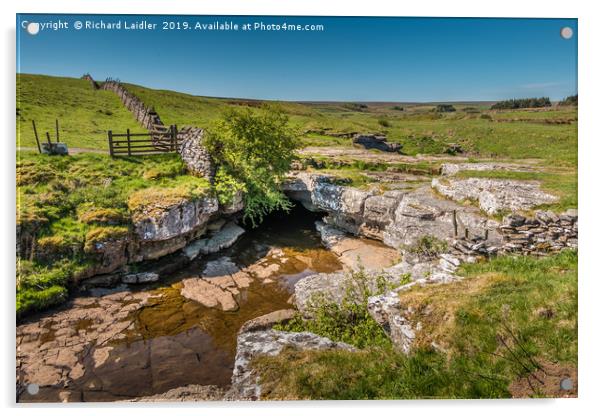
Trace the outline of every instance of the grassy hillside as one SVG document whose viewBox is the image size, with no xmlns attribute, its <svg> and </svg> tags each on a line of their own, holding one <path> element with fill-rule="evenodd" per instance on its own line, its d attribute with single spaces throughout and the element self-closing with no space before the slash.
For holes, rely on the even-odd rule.
<svg viewBox="0 0 602 416">
<path fill-rule="evenodd" d="M 17 78 L 17 146 L 28 147 L 36 146 L 31 120 L 35 120 L 39 136 L 44 137 L 47 130 L 54 139 L 55 119 L 60 119 L 60 138 L 70 146 L 97 149 L 107 149 L 107 130 L 141 129 L 136 121 L 114 93 L 107 91 L 94 90 L 88 81 L 78 79 L 19 74 Z"/>
<path fill-rule="evenodd" d="M 351 146 L 351 140 L 332 136 L 332 134 L 351 132 L 378 132 L 387 134 L 390 141 L 402 143 L 404 154 L 435 154 L 443 152 L 450 143 L 460 144 L 471 157 L 508 159 L 527 158 L 541 159 L 547 164 L 577 167 L 577 112 L 575 107 L 565 107 L 531 110 L 490 111 L 483 103 L 454 104 L 457 111 L 450 113 L 435 113 L 435 104 L 351 103 L 310 103 L 280 102 L 295 127 L 305 133 L 302 139 L 305 145 L 320 146 Z M 140 128 L 111 92 L 93 90 L 88 82 L 74 79 L 32 75 L 21 75 L 17 77 L 18 141 L 22 146 L 34 146 L 30 119 L 35 119 L 41 131 L 53 130 L 55 117 L 60 118 L 66 142 L 73 147 L 106 148 L 106 130 L 124 131 L 128 128 L 136 130 Z M 147 104 L 155 107 L 165 124 L 192 125 L 208 128 L 227 106 L 256 108 L 261 102 L 250 100 L 202 97 L 170 91 L 158 90 L 127 84 L 128 88 Z"/>
<path fill-rule="evenodd" d="M 298 351 L 290 349 L 275 357 L 260 357 L 253 362 L 261 377 L 263 399 L 376 399 L 558 397 L 576 392 L 560 391 L 560 379 L 567 377 L 577 380 L 577 252 L 565 251 L 558 255 L 541 259 L 526 257 L 500 257 L 488 262 L 463 266 L 464 280 L 451 284 L 416 287 L 400 294 L 401 302 L 413 311 L 411 321 L 421 323 L 422 329 L 417 332 L 413 352 L 407 356 L 382 343 L 379 328 L 362 323 L 363 331 L 354 344 L 361 348 L 359 352 L 331 351 Z M 337 340 L 350 340 L 342 336 L 338 328 L 347 326 L 345 319 L 350 316 L 355 319 L 361 315 L 354 309 L 352 314 L 339 313 L 326 319 L 320 315 L 310 326 L 319 334 Z"/>
</svg>

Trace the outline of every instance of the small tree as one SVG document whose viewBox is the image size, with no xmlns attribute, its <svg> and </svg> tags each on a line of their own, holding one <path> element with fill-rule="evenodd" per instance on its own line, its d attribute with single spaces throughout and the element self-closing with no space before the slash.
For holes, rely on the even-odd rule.
<svg viewBox="0 0 602 416">
<path fill-rule="evenodd" d="M 289 210 L 291 203 L 279 188 L 284 176 L 290 169 L 291 162 L 296 158 L 295 151 L 298 144 L 298 134 L 288 126 L 288 118 L 278 107 L 264 105 L 260 110 L 252 110 L 248 108 L 226 110 L 221 118 L 209 132 L 206 144 L 218 166 L 215 181 L 215 186 L 220 202 L 224 204 L 230 203 L 237 192 L 244 192 L 244 220 L 250 220 L 254 227 L 262 221 L 265 215 L 276 209 Z"/>
</svg>

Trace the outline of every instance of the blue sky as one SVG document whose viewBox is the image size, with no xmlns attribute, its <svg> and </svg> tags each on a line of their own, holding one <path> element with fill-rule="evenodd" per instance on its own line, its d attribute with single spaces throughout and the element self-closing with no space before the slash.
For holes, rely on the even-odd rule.
<svg viewBox="0 0 602 416">
<path fill-rule="evenodd" d="M 548 96 L 554 100 L 577 93 L 577 19 L 491 19 L 281 17 L 62 15 L 17 15 L 17 72 L 76 77 L 88 72 L 100 80 L 111 77 L 153 88 L 173 90 L 207 96 L 294 100 L 385 101 L 444 101 L 489 100 L 538 96 Z M 73 23 L 86 21 L 130 23 L 144 20 L 158 25 L 156 30 L 76 30 Z M 163 21 L 196 23 L 233 22 L 239 25 L 239 31 L 161 30 Z M 267 24 L 323 25 L 324 31 L 242 31 L 242 25 L 260 23 Z M 34 37 L 22 29 L 22 22 L 59 22 L 68 23 L 68 29 L 55 30 L 43 29 Z M 568 40 L 560 37 L 560 29 L 567 26 L 573 28 L 574 36 Z"/>
</svg>

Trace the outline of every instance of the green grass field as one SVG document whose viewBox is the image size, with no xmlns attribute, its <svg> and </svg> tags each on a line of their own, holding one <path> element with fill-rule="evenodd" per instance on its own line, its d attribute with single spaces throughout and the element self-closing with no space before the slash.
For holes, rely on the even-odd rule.
<svg viewBox="0 0 602 416">
<path fill-rule="evenodd" d="M 402 143 L 405 154 L 439 154 L 451 143 L 460 144 L 472 158 L 525 159 L 540 159 L 542 164 L 577 168 L 577 124 L 545 124 L 540 121 L 564 119 L 577 120 L 577 110 L 573 107 L 561 107 L 535 111 L 518 110 L 506 111 L 491 111 L 482 103 L 456 105 L 458 111 L 451 113 L 434 113 L 434 105 L 403 105 L 404 111 L 394 110 L 394 104 L 368 103 L 365 108 L 349 103 L 310 103 L 278 102 L 290 118 L 291 125 L 306 133 L 302 135 L 303 144 L 314 146 L 351 146 L 351 140 L 331 136 L 327 133 L 361 132 L 386 133 L 390 141 Z M 120 131 L 141 129 L 113 93 L 106 91 L 94 91 L 87 81 L 75 79 L 23 74 L 17 77 L 17 142 L 19 146 L 35 146 L 30 120 L 36 120 L 40 133 L 54 130 L 54 118 L 60 119 L 63 139 L 72 147 L 106 149 L 106 130 Z M 126 84 L 128 88 L 148 105 L 155 107 L 165 124 L 190 125 L 210 128 L 225 107 L 246 105 L 252 108 L 258 105 L 256 101 L 202 97 Z M 530 121 L 502 121 L 523 118 Z"/>
<path fill-rule="evenodd" d="M 51 139 L 55 139 L 55 120 L 58 119 L 60 124 L 60 139 L 72 147 L 96 149 L 107 149 L 107 130 L 124 131 L 129 128 L 133 130 L 140 128 L 131 114 L 121 103 L 118 97 L 110 91 L 94 90 L 88 81 L 70 78 L 63 78 L 38 75 L 29 75 L 17 74 L 17 147 L 36 147 L 32 123 L 34 119 L 41 140 L 45 140 L 45 133 L 50 131 Z"/>
</svg>

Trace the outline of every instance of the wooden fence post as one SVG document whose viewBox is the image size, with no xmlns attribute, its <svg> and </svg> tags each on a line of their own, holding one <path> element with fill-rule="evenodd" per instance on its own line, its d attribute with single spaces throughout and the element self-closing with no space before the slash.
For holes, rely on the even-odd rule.
<svg viewBox="0 0 602 416">
<path fill-rule="evenodd" d="M 453 210 L 453 220 L 454 232 L 454 236 L 457 237 L 458 235 L 458 227 L 457 218 L 457 214 L 456 210 Z"/>
<path fill-rule="evenodd" d="M 128 156 L 131 156 L 131 144 L 130 139 L 131 141 L 130 134 L 130 130 L 128 127 L 127 132 L 127 146 Z"/>
<path fill-rule="evenodd" d="M 175 151 L 177 147 L 177 127 L 176 125 L 172 125 L 171 143 L 171 151 Z"/>
<path fill-rule="evenodd" d="M 114 156 L 113 147 L 113 135 L 112 130 L 109 130 L 108 133 L 109 151 L 110 156 L 112 157 Z"/>
<path fill-rule="evenodd" d="M 468 228 L 465 228 L 465 239 L 468 240 L 469 236 L 469 232 Z"/>
<path fill-rule="evenodd" d="M 32 123 L 35 137 L 37 146 L 39 153 L 41 153 L 41 148 L 39 139 L 36 127 L 35 120 L 32 120 Z"/>
<path fill-rule="evenodd" d="M 56 141 L 58 144 L 59 140 L 59 123 L 58 119 L 55 119 L 56 138 Z"/>
<path fill-rule="evenodd" d="M 48 144 L 51 145 L 51 141 L 49 133 L 50 132 L 46 132 L 46 136 Z M 49 145 L 49 149 L 50 151 L 50 147 Z"/>
</svg>

